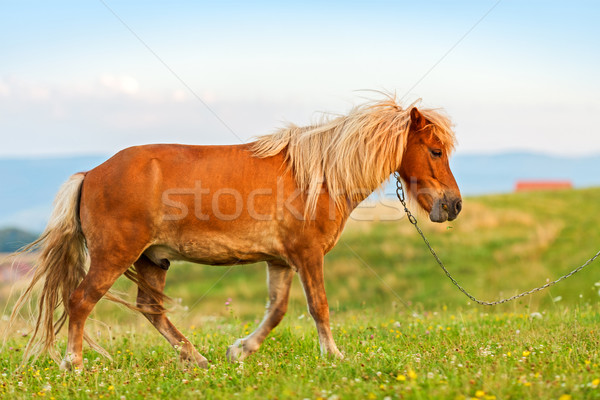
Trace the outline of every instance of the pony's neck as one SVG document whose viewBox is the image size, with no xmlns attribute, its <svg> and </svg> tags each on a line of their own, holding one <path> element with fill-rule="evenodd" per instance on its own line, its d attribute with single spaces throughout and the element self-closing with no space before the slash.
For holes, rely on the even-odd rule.
<svg viewBox="0 0 600 400">
<path fill-rule="evenodd" d="M 349 194 L 345 196 L 345 202 L 338 202 L 343 206 L 344 210 L 341 211 L 349 214 L 355 209 L 365 200 L 374 193 L 379 190 L 383 190 L 382 186 L 389 179 L 391 175 L 399 169 L 397 168 L 392 171 L 383 178 L 376 189 L 365 189 L 361 191 L 357 191 L 356 193 Z"/>
<path fill-rule="evenodd" d="M 355 108 L 346 116 L 341 116 L 314 126 L 302 127 L 291 125 L 273 134 L 259 138 L 251 147 L 257 157 L 270 157 L 285 151 L 286 160 L 295 177 L 298 187 L 307 192 L 306 209 L 305 213 L 308 217 L 314 213 L 321 188 L 323 183 L 339 208 L 349 201 L 352 209 L 365 199 L 385 181 L 400 163 L 410 126 L 410 111 L 402 109 L 392 99 L 380 103 L 363 105 Z"/>
</svg>

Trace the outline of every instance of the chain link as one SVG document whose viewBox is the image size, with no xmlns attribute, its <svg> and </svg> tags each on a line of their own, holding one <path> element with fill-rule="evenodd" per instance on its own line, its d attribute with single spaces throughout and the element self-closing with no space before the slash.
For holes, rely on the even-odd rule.
<svg viewBox="0 0 600 400">
<path fill-rule="evenodd" d="M 600 257 L 600 251 L 599 251 L 582 265 L 568 273 L 555 280 L 533 289 L 501 300 L 490 302 L 480 300 L 476 298 L 464 289 L 452 276 L 434 250 L 426 237 L 418 225 L 417 220 L 407 207 L 406 203 L 405 194 L 400 175 L 396 172 L 394 175 L 396 179 L 396 193 L 398 198 L 402 204 L 405 212 L 410 223 L 414 226 L 438 264 L 455 286 L 471 300 L 481 305 L 491 306 L 505 303 L 534 293 L 550 287 L 563 280 L 568 278 L 586 267 L 593 262 L 596 258 Z"/>
</svg>

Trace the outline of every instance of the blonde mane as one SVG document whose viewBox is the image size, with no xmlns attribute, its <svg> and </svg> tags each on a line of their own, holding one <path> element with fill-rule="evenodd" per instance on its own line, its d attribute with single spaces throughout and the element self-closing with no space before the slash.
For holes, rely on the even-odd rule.
<svg viewBox="0 0 600 400">
<path fill-rule="evenodd" d="M 353 108 L 347 115 L 335 117 L 311 126 L 301 127 L 291 124 L 272 134 L 258 137 L 251 147 L 257 157 L 271 157 L 285 150 L 286 161 L 293 171 L 299 188 L 308 193 L 305 215 L 313 215 L 323 183 L 338 207 L 346 203 L 346 198 L 353 202 L 360 202 L 369 194 L 378 188 L 401 164 L 411 123 L 410 112 L 415 103 L 404 109 L 391 97 L 382 101 L 367 103 Z M 418 109 L 432 127 L 433 133 L 441 142 L 448 152 L 454 149 L 455 139 L 450 119 L 437 109 Z"/>
</svg>

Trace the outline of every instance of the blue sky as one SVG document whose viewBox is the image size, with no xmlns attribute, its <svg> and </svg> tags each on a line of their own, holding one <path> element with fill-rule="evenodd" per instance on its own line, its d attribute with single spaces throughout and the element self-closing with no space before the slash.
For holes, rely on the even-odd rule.
<svg viewBox="0 0 600 400">
<path fill-rule="evenodd" d="M 395 91 L 408 102 L 422 97 L 424 105 L 445 108 L 455 122 L 461 153 L 526 150 L 565 155 L 600 153 L 600 6 L 598 2 L 501 1 L 463 40 L 459 41 L 497 1 L 447 2 L 304 2 L 293 5 L 277 2 L 122 2 L 102 1 L 0 1 L 0 157 L 78 154 L 109 154 L 127 146 L 150 142 L 215 143 L 236 143 L 273 130 L 285 121 L 306 124 L 323 112 L 342 113 L 371 95 L 357 90 L 372 89 Z M 187 88 L 199 96 L 227 125 L 222 124 Z M 413 87 L 435 63 L 439 63 L 417 86 Z M 153 52 L 178 76 L 166 69 Z"/>
</svg>

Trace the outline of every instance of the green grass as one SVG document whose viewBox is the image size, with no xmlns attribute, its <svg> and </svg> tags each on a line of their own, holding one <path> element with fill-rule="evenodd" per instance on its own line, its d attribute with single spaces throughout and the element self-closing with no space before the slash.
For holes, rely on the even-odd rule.
<svg viewBox="0 0 600 400">
<path fill-rule="evenodd" d="M 571 308 L 556 308 L 537 318 L 526 314 L 504 313 L 485 313 L 475 309 L 457 313 L 442 310 L 415 315 L 406 312 L 375 315 L 359 312 L 338 318 L 334 327 L 334 336 L 346 355 L 343 361 L 326 360 L 319 357 L 317 339 L 311 320 L 291 316 L 267 340 L 261 350 L 242 364 L 229 364 L 224 357 L 225 348 L 246 329 L 252 329 L 254 324 L 244 325 L 235 318 L 225 317 L 204 324 L 202 328 L 186 327 L 185 332 L 212 364 L 209 371 L 178 363 L 176 353 L 156 334 L 147 334 L 146 329 L 115 327 L 113 340 L 102 340 L 115 359 L 111 363 L 90 351 L 85 352 L 85 370 L 80 373 L 61 373 L 53 362 L 43 359 L 34 366 L 18 369 L 21 351 L 27 338 L 11 339 L 2 355 L 2 372 L 0 396 L 25 399 L 34 396 L 77 399 L 98 398 L 197 398 L 201 397 L 229 399 L 235 396 L 263 398 L 384 398 L 446 399 L 479 397 L 489 399 L 526 398 L 549 399 L 568 394 L 576 398 L 600 398 L 600 357 L 597 328 L 600 321 L 600 310 L 596 305 Z"/>
<path fill-rule="evenodd" d="M 406 398 L 425 399 L 482 398 L 513 399 L 528 398 L 600 398 L 600 358 L 598 328 L 600 313 L 597 262 L 565 282 L 539 294 L 495 308 L 476 306 L 455 289 L 436 265 L 412 227 L 405 220 L 390 222 L 350 222 L 336 248 L 326 257 L 325 270 L 334 338 L 347 359 L 340 362 L 320 358 L 316 331 L 307 313 L 303 294 L 297 282 L 293 285 L 288 315 L 259 350 L 242 364 L 230 364 L 224 359 L 227 346 L 256 327 L 264 311 L 266 294 L 264 266 L 229 267 L 204 267 L 184 263 L 174 264 L 169 273 L 166 292 L 175 299 L 171 318 L 211 362 L 211 368 L 206 371 L 179 363 L 177 354 L 143 318 L 108 303 L 99 303 L 88 329 L 113 356 L 112 362 L 85 348 L 85 370 L 80 373 L 65 373 L 44 356 L 35 365 L 19 368 L 22 350 L 28 339 L 13 331 L 0 357 L 0 397 L 13 398 L 156 398 Z M 517 194 L 466 199 L 462 216 L 450 224 L 436 225 L 420 222 L 431 242 L 458 280 L 477 296 L 489 301 L 537 286 L 578 266 L 600 249 L 600 188 L 571 191 Z M 117 287 L 133 295 L 135 289 L 124 280 Z M 66 344 L 61 334 L 60 346 L 64 350 Z"/>
</svg>

